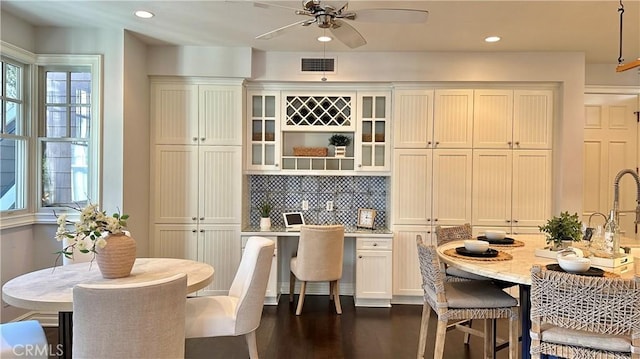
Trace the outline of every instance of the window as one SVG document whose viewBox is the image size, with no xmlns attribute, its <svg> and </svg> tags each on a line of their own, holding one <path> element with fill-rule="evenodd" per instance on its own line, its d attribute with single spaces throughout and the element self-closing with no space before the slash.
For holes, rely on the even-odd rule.
<svg viewBox="0 0 640 359">
<path fill-rule="evenodd" d="M 94 120 L 92 115 L 93 111 L 92 74 L 90 67 L 42 67 L 40 79 L 43 87 L 41 124 L 39 130 L 39 146 L 41 162 L 41 189 L 40 198 L 42 207 L 78 206 L 83 207 L 91 200 L 93 194 L 91 188 L 91 142 Z"/>
<path fill-rule="evenodd" d="M 25 65 L 2 57 L 1 62 L 1 84 L 0 105 L 1 109 L 0 130 L 0 211 L 19 210 L 26 208 L 26 189 L 28 184 L 27 177 L 28 156 L 27 152 L 29 140 L 26 129 L 24 96 L 25 78 Z"/>
</svg>

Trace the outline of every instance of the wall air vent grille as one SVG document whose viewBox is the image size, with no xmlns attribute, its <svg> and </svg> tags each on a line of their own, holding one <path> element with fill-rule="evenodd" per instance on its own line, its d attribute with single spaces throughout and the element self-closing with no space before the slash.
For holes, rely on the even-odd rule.
<svg viewBox="0 0 640 359">
<path fill-rule="evenodd" d="M 335 73 L 336 58 L 301 58 L 301 72 L 306 73 Z"/>
</svg>

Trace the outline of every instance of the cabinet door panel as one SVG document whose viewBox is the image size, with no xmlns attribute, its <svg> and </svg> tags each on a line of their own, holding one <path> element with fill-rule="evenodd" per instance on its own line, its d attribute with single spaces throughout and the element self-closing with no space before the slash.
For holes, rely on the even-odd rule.
<svg viewBox="0 0 640 359">
<path fill-rule="evenodd" d="M 552 144 L 553 106 L 553 94 L 552 90 L 514 90 L 514 107 L 513 138 L 514 148 L 521 149 L 551 149 Z"/>
<path fill-rule="evenodd" d="M 238 268 L 241 258 L 241 249 L 240 226 L 200 226 L 198 240 L 198 260 L 213 266 L 215 271 L 214 281 L 208 286 L 201 291 L 201 295 L 228 295 L 228 293 Z"/>
<path fill-rule="evenodd" d="M 427 226 L 397 226 L 394 228 L 393 251 L 393 296 L 419 296 L 423 295 L 422 282 L 417 252 L 416 239 L 416 235 L 421 235 L 425 243 L 433 244 L 431 227 Z"/>
<path fill-rule="evenodd" d="M 434 136 L 433 134 L 434 147 L 439 148 L 471 148 L 473 139 L 473 90 L 435 90 L 434 120 Z"/>
<path fill-rule="evenodd" d="M 473 144 L 474 148 L 511 148 L 512 138 L 513 112 L 513 90 L 475 90 L 474 95 L 474 119 Z"/>
<path fill-rule="evenodd" d="M 414 224 L 425 225 L 430 224 L 431 218 L 431 170 L 432 150 L 417 150 L 399 149 L 395 151 L 393 186 L 393 212 L 394 224 Z"/>
<path fill-rule="evenodd" d="M 242 145 L 242 86 L 199 85 L 199 132 L 200 144 L 213 145 Z"/>
<path fill-rule="evenodd" d="M 153 181 L 154 195 L 151 202 L 156 223 L 191 223 L 196 224 L 198 213 L 198 151 L 196 146 L 158 145 L 155 150 L 153 164 L 155 168 Z"/>
<path fill-rule="evenodd" d="M 432 192 L 433 224 L 450 225 L 461 225 L 467 223 L 471 223 L 472 195 L 472 150 L 443 150 L 435 149 L 433 157 L 433 188 Z"/>
<path fill-rule="evenodd" d="M 391 289 L 392 285 L 391 280 L 392 277 L 390 272 L 392 259 L 390 251 L 371 250 L 357 250 L 356 277 L 356 298 L 362 298 L 385 299 L 391 298 Z"/>
<path fill-rule="evenodd" d="M 155 144 L 192 144 L 197 143 L 198 133 L 198 98 L 196 85 L 178 84 L 152 84 L 152 124 L 155 130 Z"/>
<path fill-rule="evenodd" d="M 200 223 L 240 223 L 241 217 L 241 203 L 240 198 L 242 178 L 241 148 L 236 146 L 200 146 L 199 153 L 199 179 L 200 183 L 199 204 L 199 217 Z"/>
<path fill-rule="evenodd" d="M 514 226 L 521 226 L 528 227 L 543 225 L 551 215 L 551 155 L 550 151 L 540 150 L 532 150 L 528 151 L 513 151 L 513 197 L 512 220 Z"/>
<path fill-rule="evenodd" d="M 394 135 L 394 148 L 426 148 L 431 147 L 433 126 L 433 90 L 396 90 L 394 98 Z"/>
<path fill-rule="evenodd" d="M 197 236 L 196 224 L 192 226 L 188 225 L 155 225 L 151 251 L 152 257 L 173 258 L 198 260 L 197 251 Z"/>
<path fill-rule="evenodd" d="M 510 225 L 511 217 L 511 193 L 512 187 L 511 183 L 512 169 L 512 151 L 486 150 L 474 150 L 473 161 L 473 196 L 472 201 L 473 205 L 472 216 L 474 226 L 499 226 Z"/>
</svg>

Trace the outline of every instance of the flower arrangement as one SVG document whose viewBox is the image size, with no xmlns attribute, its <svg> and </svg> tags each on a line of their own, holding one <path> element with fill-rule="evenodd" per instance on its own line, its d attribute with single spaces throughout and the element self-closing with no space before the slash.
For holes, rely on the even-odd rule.
<svg viewBox="0 0 640 359">
<path fill-rule="evenodd" d="M 74 222 L 67 219 L 67 214 L 56 215 L 58 227 L 55 237 L 57 241 L 69 240 L 69 244 L 64 247 L 61 251 L 56 252 L 59 256 L 63 255 L 67 258 L 73 259 L 74 250 L 77 250 L 82 253 L 89 253 L 98 254 L 98 249 L 104 248 L 107 243 L 104 237 L 105 233 L 116 234 L 123 233 L 129 217 L 127 214 L 114 213 L 112 216 L 108 216 L 105 211 L 101 211 L 96 204 L 89 203 L 85 208 L 73 208 L 80 212 L 80 216 L 79 221 Z M 73 229 L 68 228 L 69 225 L 73 225 Z M 85 241 L 88 237 L 89 241 Z"/>
</svg>

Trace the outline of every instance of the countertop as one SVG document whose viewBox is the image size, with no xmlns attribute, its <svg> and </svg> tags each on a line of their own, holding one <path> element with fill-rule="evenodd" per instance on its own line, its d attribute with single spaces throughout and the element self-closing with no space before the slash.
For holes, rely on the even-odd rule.
<svg viewBox="0 0 640 359">
<path fill-rule="evenodd" d="M 387 228 L 378 228 L 372 229 L 358 228 L 354 226 L 345 226 L 345 237 L 366 237 L 370 238 L 381 237 L 390 237 L 394 234 Z M 298 231 L 289 231 L 284 227 L 274 226 L 267 230 L 262 230 L 258 227 L 254 226 L 243 228 L 241 234 L 244 236 L 248 235 L 265 236 L 298 236 L 300 232 Z"/>
</svg>

